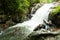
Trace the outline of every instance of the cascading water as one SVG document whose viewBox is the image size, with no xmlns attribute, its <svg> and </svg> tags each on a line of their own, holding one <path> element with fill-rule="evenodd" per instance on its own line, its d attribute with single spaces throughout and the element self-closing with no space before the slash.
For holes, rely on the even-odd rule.
<svg viewBox="0 0 60 40">
<path fill-rule="evenodd" d="M 55 5 L 51 3 L 49 4 L 45 4 L 37 10 L 33 17 L 29 20 L 22 23 L 18 23 L 18 24 L 12 27 L 9 28 L 13 28 L 19 26 L 21 27 L 26 26 L 24 27 L 28 26 L 30 27 L 26 27 L 31 29 L 29 30 L 34 30 L 39 24 L 43 24 L 45 20 L 47 22 L 48 22 L 48 18 L 49 14 L 52 10 L 51 8 L 56 6 Z M 43 22 L 43 20 L 44 20 L 44 21 Z"/>
<path fill-rule="evenodd" d="M 47 23 L 48 21 L 47 22 L 49 14 L 52 10 L 51 7 L 52 7 L 56 6 L 52 3 L 48 4 L 44 4 L 41 8 L 39 8 L 31 19 L 22 23 L 18 23 L 18 24 L 8 28 L 9 29 L 16 28 L 20 28 L 20 35 L 19 33 L 20 37 L 20 40 L 22 40 L 27 37 L 30 33 L 32 33 L 35 28 L 40 24 L 43 24 L 45 20 Z M 44 21 L 43 22 L 43 20 L 44 20 Z"/>
</svg>

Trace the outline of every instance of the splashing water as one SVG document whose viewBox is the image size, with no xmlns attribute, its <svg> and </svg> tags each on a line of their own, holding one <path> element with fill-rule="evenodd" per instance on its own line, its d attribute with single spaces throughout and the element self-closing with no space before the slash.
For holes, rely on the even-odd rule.
<svg viewBox="0 0 60 40">
<path fill-rule="evenodd" d="M 40 8 L 39 8 L 31 19 L 22 23 L 20 23 L 10 28 L 18 27 L 17 26 L 23 27 L 24 26 L 28 28 L 30 28 L 30 30 L 34 30 L 39 24 L 43 24 L 44 22 L 43 21 L 44 19 L 47 23 L 48 21 L 47 22 L 49 14 L 52 10 L 51 8 L 55 6 L 55 5 L 51 3 L 49 4 L 45 4 Z M 27 27 L 28 26 L 30 27 Z"/>
<path fill-rule="evenodd" d="M 21 40 L 26 37 L 31 33 L 32 33 L 35 28 L 40 24 L 43 24 L 45 22 L 42 20 L 46 20 L 44 21 L 48 22 L 48 19 L 49 13 L 53 10 L 50 8 L 55 6 L 55 5 L 51 3 L 49 4 L 45 4 L 40 8 L 39 8 L 31 19 L 22 23 L 19 23 L 13 26 L 8 28 L 9 29 L 17 27 L 19 27 L 23 28 L 23 27 L 27 30 L 20 29 L 22 33 L 23 32 L 24 35 L 21 35 L 21 38 L 20 36 Z"/>
</svg>

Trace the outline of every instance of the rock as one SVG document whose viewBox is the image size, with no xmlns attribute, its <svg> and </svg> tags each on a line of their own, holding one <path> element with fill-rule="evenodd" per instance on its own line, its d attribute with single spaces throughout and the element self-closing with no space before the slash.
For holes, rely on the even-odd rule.
<svg viewBox="0 0 60 40">
<path fill-rule="evenodd" d="M 26 36 L 27 37 L 30 33 L 30 30 L 24 27 L 20 28 L 21 27 L 16 27 L 14 28 L 5 30 L 4 33 L 3 32 L 1 36 L 0 34 L 0 40 L 24 40 Z"/>
<path fill-rule="evenodd" d="M 60 40 L 60 30 L 59 30 L 55 32 L 41 32 L 41 30 L 37 31 L 33 31 L 35 32 L 31 33 L 32 34 L 25 39 L 27 40 Z"/>
</svg>

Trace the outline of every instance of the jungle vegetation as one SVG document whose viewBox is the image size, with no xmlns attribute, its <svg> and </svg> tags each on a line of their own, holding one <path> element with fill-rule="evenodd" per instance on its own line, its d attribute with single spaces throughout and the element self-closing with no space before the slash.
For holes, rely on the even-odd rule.
<svg viewBox="0 0 60 40">
<path fill-rule="evenodd" d="M 6 24 L 10 26 L 11 25 L 18 23 L 20 23 L 29 19 L 29 15 L 31 11 L 31 8 L 34 3 L 40 3 L 41 5 L 45 3 L 43 2 L 47 3 L 51 3 L 55 1 L 59 1 L 57 0 L 44 0 L 46 1 L 40 0 L 0 0 L 0 23 L 1 25 Z M 52 15 L 53 17 L 56 13 L 57 14 L 58 11 L 60 13 L 59 10 L 60 12 L 60 6 L 57 6 L 53 11 Z M 57 17 L 60 18 L 60 16 Z M 8 22 L 7 23 L 7 21 L 8 21 Z M 59 14 L 59 15 L 60 15 L 60 14 Z"/>
</svg>

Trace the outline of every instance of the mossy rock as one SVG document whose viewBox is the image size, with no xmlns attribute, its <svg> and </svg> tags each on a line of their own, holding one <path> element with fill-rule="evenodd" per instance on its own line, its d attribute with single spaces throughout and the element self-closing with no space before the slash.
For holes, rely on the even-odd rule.
<svg viewBox="0 0 60 40">
<path fill-rule="evenodd" d="M 55 16 L 53 15 L 58 15 L 56 14 L 60 13 L 60 5 L 56 7 L 55 7 L 51 13 L 50 16 L 53 17 Z M 60 17 L 59 16 L 59 18 L 60 18 Z"/>
<path fill-rule="evenodd" d="M 60 6 L 58 6 L 54 8 L 49 17 L 50 21 L 51 20 L 53 21 L 51 22 L 57 26 L 60 26 Z"/>
</svg>

